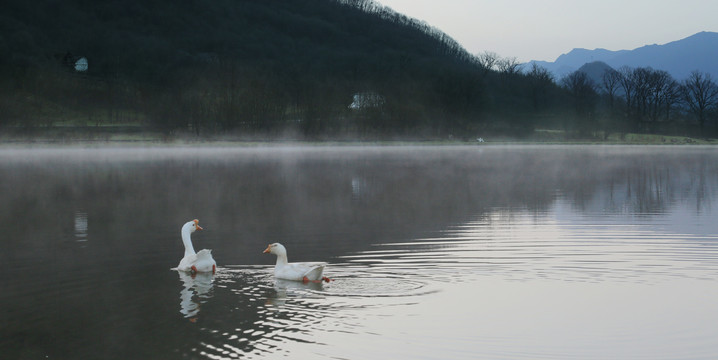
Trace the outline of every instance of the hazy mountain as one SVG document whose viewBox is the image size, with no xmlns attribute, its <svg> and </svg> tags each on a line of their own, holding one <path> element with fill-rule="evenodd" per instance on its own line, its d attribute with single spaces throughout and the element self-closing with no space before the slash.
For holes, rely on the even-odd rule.
<svg viewBox="0 0 718 360">
<path fill-rule="evenodd" d="M 587 74 L 590 79 L 596 84 L 600 84 L 602 82 L 603 74 L 608 70 L 613 69 L 609 65 L 604 62 L 600 61 L 595 61 L 593 62 L 587 63 L 580 67 L 578 70 Z"/>
<path fill-rule="evenodd" d="M 565 75 L 578 69 L 585 64 L 600 61 L 615 69 L 625 66 L 636 67 L 649 67 L 656 69 L 668 71 L 672 76 L 678 80 L 684 79 L 694 70 L 710 73 L 712 77 L 718 80 L 718 32 L 701 32 L 683 39 L 661 45 L 648 45 L 631 50 L 624 50 L 614 51 L 603 49 L 574 49 L 569 52 L 558 57 L 555 62 L 537 61 L 532 61 L 528 64 L 534 63 L 544 67 L 553 73 L 559 79 Z"/>
</svg>

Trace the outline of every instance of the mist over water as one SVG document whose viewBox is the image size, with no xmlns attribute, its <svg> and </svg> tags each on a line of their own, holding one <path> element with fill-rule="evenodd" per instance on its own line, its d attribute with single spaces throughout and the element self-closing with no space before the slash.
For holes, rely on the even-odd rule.
<svg viewBox="0 0 718 360">
<path fill-rule="evenodd" d="M 299 358 L 450 359 L 607 359 L 710 359 L 718 350 L 714 324 L 718 321 L 718 228 L 714 212 L 718 187 L 718 155 L 712 147 L 490 146 L 443 147 L 425 146 L 271 146 L 243 147 L 0 149 L 0 219 L 5 226 L 3 231 L 0 351 L 11 358 L 168 358 L 213 359 L 294 357 Z M 272 241 L 286 245 L 290 261 L 328 261 L 325 274 L 335 280 L 324 285 L 274 281 L 272 273 L 274 258 L 261 252 Z M 205 230 L 192 235 L 195 249 L 210 248 L 220 268 L 215 276 L 191 276 L 173 271 L 183 254 L 180 225 L 196 217 Z"/>
</svg>

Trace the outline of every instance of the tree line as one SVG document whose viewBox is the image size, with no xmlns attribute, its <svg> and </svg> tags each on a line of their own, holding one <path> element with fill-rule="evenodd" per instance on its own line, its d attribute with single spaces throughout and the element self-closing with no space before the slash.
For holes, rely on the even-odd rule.
<svg viewBox="0 0 718 360">
<path fill-rule="evenodd" d="M 505 58 L 493 53 L 470 54 L 440 30 L 395 12 L 371 0 L 214 0 L 205 2 L 154 0 L 130 4 L 117 0 L 104 0 L 88 5 L 85 1 L 9 0 L 0 25 L 0 50 L 10 55 L 0 59 L 0 129 L 28 129 L 66 124 L 106 125 L 133 124 L 167 133 L 223 134 L 228 133 L 274 136 L 290 131 L 307 137 L 390 137 L 404 135 L 433 138 L 486 136 L 490 134 L 520 136 L 531 134 L 536 127 L 562 129 L 575 136 L 595 136 L 599 133 L 637 131 L 709 134 L 715 130 L 716 108 L 715 81 L 701 72 L 680 83 L 664 72 L 648 69 L 620 69 L 594 81 L 578 72 L 558 80 L 540 66 L 526 68 L 514 58 Z M 81 56 L 88 60 L 87 71 L 76 71 L 73 61 Z"/>
<path fill-rule="evenodd" d="M 593 80 L 584 72 L 578 70 L 561 79 L 560 84 L 570 95 L 580 131 L 629 132 L 665 132 L 695 135 L 715 135 L 718 106 L 718 86 L 708 73 L 693 71 L 688 78 L 678 82 L 666 71 L 643 67 L 634 68 L 625 66 L 618 69 L 607 69 L 597 81 Z"/>
<path fill-rule="evenodd" d="M 469 118 L 475 109 L 476 84 L 468 79 L 476 75 L 471 55 L 445 34 L 427 25 L 394 12 L 371 1 L 299 0 L 217 0 L 205 2 L 155 0 L 127 5 L 121 1 L 101 1 L 91 6 L 80 0 L 27 2 L 10 0 L 0 28 L 0 50 L 7 48 L 9 56 L 0 58 L 0 88 L 5 110 L 0 116 L 0 125 L 31 128 L 61 123 L 113 124 L 132 122 L 169 133 L 177 131 L 212 132 L 254 132 L 277 133 L 289 127 L 309 136 L 353 132 L 365 134 L 442 131 L 458 117 Z M 380 94 L 385 100 L 382 106 L 350 108 L 354 95 L 364 93 Z M 67 58 L 87 57 L 88 71 L 76 72 Z"/>
</svg>

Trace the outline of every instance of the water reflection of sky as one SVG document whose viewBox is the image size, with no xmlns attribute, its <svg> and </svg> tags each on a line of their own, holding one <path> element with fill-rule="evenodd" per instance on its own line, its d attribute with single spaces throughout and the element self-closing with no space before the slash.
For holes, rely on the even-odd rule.
<svg viewBox="0 0 718 360">
<path fill-rule="evenodd" d="M 477 219 L 413 241 L 379 244 L 372 250 L 346 256 L 344 260 L 374 269 L 378 273 L 397 274 L 410 279 L 423 279 L 430 286 L 439 282 L 439 291 L 425 293 L 416 304 L 396 311 L 390 319 L 372 318 L 363 325 L 381 330 L 381 337 L 357 339 L 359 348 L 370 347 L 353 355 L 389 359 L 393 353 L 408 357 L 437 352 L 446 358 L 581 359 L 687 358 L 709 359 L 718 346 L 714 336 L 714 325 L 718 317 L 714 304 L 718 299 L 718 237 L 715 233 L 685 232 L 672 226 L 676 215 L 671 212 L 639 221 L 609 213 L 588 214 L 572 211 L 574 204 L 560 199 L 553 208 L 539 213 L 518 209 L 499 209 L 482 215 Z M 399 343 L 388 334 L 398 334 Z M 338 341 L 351 342 L 350 336 Z M 388 348 L 397 353 L 382 351 Z"/>
<path fill-rule="evenodd" d="M 494 212 L 482 214 L 477 220 L 454 226 L 433 236 L 395 243 L 378 244 L 375 249 L 342 257 L 348 261 L 387 268 L 396 273 L 411 273 L 436 279 L 443 278 L 451 282 L 453 272 L 458 280 L 469 274 L 527 281 L 539 279 L 598 282 L 610 281 L 631 282 L 659 282 L 674 278 L 708 279 L 718 276 L 718 237 L 714 223 L 705 228 L 697 224 L 694 217 L 686 225 L 679 214 L 670 213 L 637 220 L 613 214 L 594 215 L 576 214 L 565 201 L 558 201 L 551 211 L 539 213 L 516 209 L 498 209 Z"/>
<path fill-rule="evenodd" d="M 718 172 L 713 149 L 642 149 L 486 147 L 453 148 L 207 149 L 29 151 L 9 155 L 0 150 L 0 197 L 8 206 L 0 210 L 4 223 L 14 224 L 4 233 L 7 247 L 0 256 L 7 271 L 0 296 L 3 306 L 0 351 L 13 358 L 212 358 L 343 358 L 402 359 L 427 358 L 595 359 L 618 358 L 711 358 L 718 350 L 715 334 L 718 266 L 717 224 L 712 220 Z M 292 260 L 330 261 L 325 274 L 336 280 L 319 286 L 274 282 L 270 260 L 259 254 L 269 241 L 289 244 Z M 197 248 L 212 248 L 221 270 L 211 279 L 184 277 L 168 270 L 183 256 L 178 226 L 197 216 L 207 228 L 195 238 Z"/>
</svg>

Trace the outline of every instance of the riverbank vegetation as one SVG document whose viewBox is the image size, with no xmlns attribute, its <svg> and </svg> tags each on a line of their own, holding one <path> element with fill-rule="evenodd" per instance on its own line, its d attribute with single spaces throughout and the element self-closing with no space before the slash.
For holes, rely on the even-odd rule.
<svg viewBox="0 0 718 360">
<path fill-rule="evenodd" d="M 598 79 L 579 71 L 559 80 L 540 67 L 524 68 L 516 60 L 491 53 L 470 54 L 448 36 L 429 25 L 401 15 L 370 0 L 215 0 L 202 2 L 155 0 L 129 4 L 121 1 L 41 0 L 32 2 L 9 0 L 0 20 L 0 50 L 9 56 L 0 57 L 0 132 L 15 138 L 41 136 L 63 138 L 79 137 L 162 139 L 175 137 L 289 139 L 432 139 L 470 141 L 481 139 L 545 139 L 548 133 L 567 141 L 629 141 L 632 133 L 668 139 L 678 135 L 702 139 L 717 137 L 718 87 L 708 75 L 697 71 L 688 79 L 672 79 L 665 71 L 643 68 L 625 68 L 606 72 Z"/>
</svg>

